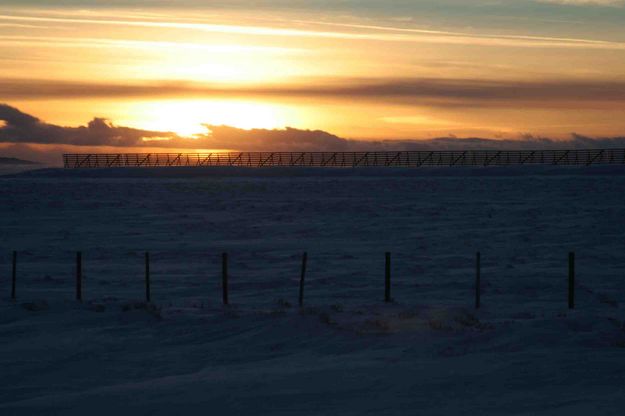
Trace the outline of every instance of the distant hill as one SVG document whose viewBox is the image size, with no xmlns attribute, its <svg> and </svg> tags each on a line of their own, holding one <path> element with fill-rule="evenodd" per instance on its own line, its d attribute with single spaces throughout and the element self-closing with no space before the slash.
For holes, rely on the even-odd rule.
<svg viewBox="0 0 625 416">
<path fill-rule="evenodd" d="M 0 157 L 0 165 L 34 165 L 39 164 L 36 162 L 14 158 Z"/>
</svg>

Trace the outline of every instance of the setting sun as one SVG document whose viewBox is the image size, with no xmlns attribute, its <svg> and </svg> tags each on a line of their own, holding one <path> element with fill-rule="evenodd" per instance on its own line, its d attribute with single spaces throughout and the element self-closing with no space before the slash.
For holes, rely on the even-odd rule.
<svg viewBox="0 0 625 416">
<path fill-rule="evenodd" d="M 207 133 L 207 125 L 226 125 L 243 129 L 259 128 L 272 129 L 286 127 L 295 117 L 294 110 L 278 105 L 253 102 L 218 100 L 172 100 L 166 101 L 143 102 L 123 104 L 123 113 L 128 114 L 127 118 L 122 118 L 117 122 L 144 129 L 160 131 L 169 131 L 185 137 L 190 137 Z"/>
</svg>

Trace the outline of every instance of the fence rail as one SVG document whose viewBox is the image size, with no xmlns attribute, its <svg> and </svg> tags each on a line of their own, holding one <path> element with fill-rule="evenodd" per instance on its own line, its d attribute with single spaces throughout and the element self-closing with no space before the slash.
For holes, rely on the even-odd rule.
<svg viewBox="0 0 625 416">
<path fill-rule="evenodd" d="M 569 309 L 575 309 L 575 252 L 569 252 L 568 259 L 568 284 L 567 289 Z M 223 252 L 221 256 L 222 276 L 221 283 L 222 301 L 223 305 L 229 305 L 229 257 L 227 252 Z M 83 281 L 84 277 L 83 270 L 82 251 L 77 251 L 75 267 L 75 300 L 83 302 Z M 384 257 L 385 261 L 384 274 L 384 303 L 390 303 L 394 301 L 391 295 L 392 278 L 391 252 L 385 252 Z M 475 278 L 473 287 L 474 291 L 475 309 L 479 309 L 481 305 L 482 290 L 481 279 L 481 253 L 477 251 L 475 261 Z M 150 254 L 147 250 L 144 254 L 145 290 L 145 299 L 149 304 L 152 299 L 150 265 Z M 301 308 L 304 304 L 304 292 L 306 270 L 308 259 L 308 252 L 303 252 L 298 294 L 298 303 Z M 11 300 L 16 301 L 17 263 L 18 251 L 12 251 L 12 260 Z"/>
<path fill-rule="evenodd" d="M 625 149 L 575 149 L 573 150 L 477 150 L 455 151 L 387 151 L 365 152 L 227 152 L 205 153 L 130 153 L 108 154 L 101 153 L 81 154 L 63 154 L 64 168 L 144 167 L 203 166 L 272 167 L 403 167 L 442 166 L 499 166 L 541 164 L 546 165 L 576 165 L 625 164 Z"/>
</svg>

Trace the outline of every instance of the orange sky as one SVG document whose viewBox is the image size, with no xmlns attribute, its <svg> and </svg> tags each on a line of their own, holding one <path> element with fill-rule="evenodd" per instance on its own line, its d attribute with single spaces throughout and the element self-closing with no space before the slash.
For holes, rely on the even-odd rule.
<svg viewBox="0 0 625 416">
<path fill-rule="evenodd" d="M 203 124 L 224 124 L 242 128 L 284 128 L 321 129 L 347 138 L 428 138 L 454 135 L 513 139 L 527 134 L 560 138 L 576 133 L 592 136 L 622 135 L 625 129 L 625 32 L 619 23 L 624 16 L 620 1 L 575 2 L 533 1 L 505 2 L 487 8 L 481 1 L 399 2 L 384 9 L 376 1 L 348 2 L 345 10 L 321 1 L 295 2 L 293 7 L 252 6 L 236 1 L 237 7 L 201 8 L 194 2 L 173 9 L 153 6 L 147 0 L 140 9 L 120 1 L 113 7 L 94 7 L 90 1 L 74 1 L 62 8 L 35 1 L 11 2 L 0 11 L 0 101 L 51 123 L 76 126 L 84 124 L 94 117 L 106 117 L 118 125 L 190 135 L 207 131 Z"/>
</svg>

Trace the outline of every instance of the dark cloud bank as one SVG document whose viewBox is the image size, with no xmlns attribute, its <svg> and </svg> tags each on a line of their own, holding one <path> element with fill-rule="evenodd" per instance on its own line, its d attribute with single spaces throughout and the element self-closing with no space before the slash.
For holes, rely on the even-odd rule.
<svg viewBox="0 0 625 416">
<path fill-rule="evenodd" d="M 564 107 L 603 108 L 613 108 L 625 105 L 625 82 L 617 81 L 554 80 L 520 81 L 489 81 L 470 79 L 455 79 L 401 78 L 384 80 L 374 79 L 308 79 L 297 85 L 281 85 L 224 87 L 185 82 L 168 81 L 136 83 L 96 83 L 52 80 L 0 78 L 0 96 L 6 99 L 45 99 L 99 97 L 109 98 L 182 96 L 205 97 L 257 97 L 291 99 L 358 100 L 380 101 L 408 105 L 417 104 L 444 107 L 516 107 L 529 104 L 534 108 L 560 108 Z"/>
<path fill-rule="evenodd" d="M 65 127 L 47 123 L 6 104 L 0 104 L 0 144 L 5 144 L 5 148 L 0 148 L 0 155 L 24 158 L 58 164 L 60 152 L 69 148 L 79 151 L 94 151 L 93 148 L 121 152 L 131 149 L 151 148 L 176 149 L 233 149 L 250 151 L 342 151 L 383 150 L 405 150 L 510 149 L 583 148 L 604 148 L 625 147 L 625 137 L 592 138 L 574 134 L 566 141 L 529 136 L 516 140 L 498 140 L 483 138 L 461 138 L 445 137 L 423 140 L 386 140 L 372 141 L 345 139 L 320 130 L 302 130 L 291 128 L 273 130 L 261 129 L 244 130 L 227 126 L 206 125 L 211 132 L 193 139 L 181 137 L 171 132 L 153 131 L 117 126 L 105 119 L 95 118 L 85 126 L 75 127 Z M 153 139 L 147 142 L 144 138 Z"/>
</svg>

